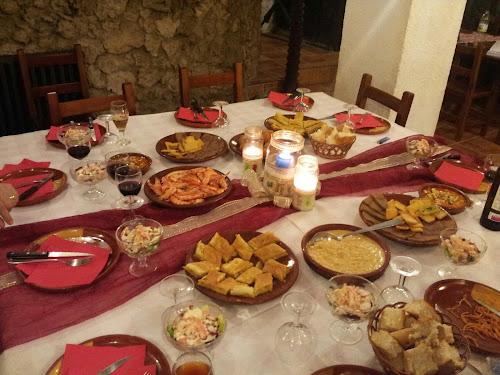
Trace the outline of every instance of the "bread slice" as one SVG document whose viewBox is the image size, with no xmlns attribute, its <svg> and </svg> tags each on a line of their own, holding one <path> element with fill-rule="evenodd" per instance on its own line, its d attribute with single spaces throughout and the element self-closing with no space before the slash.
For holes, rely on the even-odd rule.
<svg viewBox="0 0 500 375">
<path fill-rule="evenodd" d="M 390 333 L 393 338 L 405 349 L 411 348 L 415 345 L 415 341 L 417 341 L 411 336 L 417 331 L 413 328 L 405 328 Z"/>
<path fill-rule="evenodd" d="M 230 294 L 234 296 L 248 297 L 251 298 L 255 297 L 255 293 L 254 289 L 255 288 L 248 285 L 240 283 L 235 284 L 230 290 Z"/>
<path fill-rule="evenodd" d="M 272 232 L 266 232 L 264 233 L 259 235 L 251 239 L 248 243 L 254 250 L 256 250 L 267 245 L 278 242 L 281 240 L 275 236 Z"/>
<path fill-rule="evenodd" d="M 258 257 L 261 261 L 265 263 L 267 260 L 272 259 L 278 259 L 287 255 L 287 251 L 280 246 L 274 243 L 267 245 L 258 249 L 254 252 L 254 255 Z"/>
<path fill-rule="evenodd" d="M 262 270 L 263 272 L 267 272 L 273 275 L 273 277 L 274 277 L 280 281 L 284 281 L 286 277 L 288 270 L 287 266 L 272 259 L 269 259 L 264 265 L 263 269 Z"/>
<path fill-rule="evenodd" d="M 235 239 L 231 245 L 236 251 L 239 257 L 245 260 L 250 261 L 251 258 L 253 254 L 254 250 L 241 236 L 240 234 L 237 234 L 235 238 Z"/>
<path fill-rule="evenodd" d="M 267 273 L 260 273 L 255 279 L 254 287 L 254 291 L 256 296 L 259 295 L 272 291 L 273 287 L 273 277 L 271 274 Z"/>
<path fill-rule="evenodd" d="M 222 265 L 221 268 L 222 271 L 227 273 L 230 277 L 236 278 L 241 274 L 248 269 L 253 266 L 253 264 L 240 258 L 234 258 L 229 262 Z"/>
<path fill-rule="evenodd" d="M 196 278 L 198 279 L 205 276 L 209 271 L 214 271 L 212 270 L 219 271 L 220 267 L 216 266 L 213 264 L 207 261 L 201 261 L 199 262 L 193 262 L 189 263 L 183 267 L 184 269 Z"/>
<path fill-rule="evenodd" d="M 436 364 L 433 359 L 433 352 L 430 346 L 423 344 L 411 349 L 404 351 L 404 371 L 411 375 L 433 375 L 437 373 L 438 369 Z"/>
<path fill-rule="evenodd" d="M 202 261 L 204 260 L 214 264 L 215 265 L 220 267 L 221 263 L 222 258 L 221 253 L 220 253 L 211 246 L 209 245 L 205 245 L 203 242 L 199 241 L 196 248 L 194 255 L 195 258 Z"/>
<path fill-rule="evenodd" d="M 253 283 L 254 283 L 256 277 L 263 272 L 261 269 L 255 267 L 251 267 L 245 271 L 239 276 L 237 277 L 236 281 L 249 285 Z"/>
<path fill-rule="evenodd" d="M 404 328 L 405 314 L 404 310 L 402 309 L 390 307 L 385 307 L 382 311 L 379 321 L 378 330 L 385 330 L 389 332 L 392 332 L 400 330 Z"/>
<path fill-rule="evenodd" d="M 465 362 L 461 360 L 460 355 L 458 349 L 454 347 L 449 345 L 446 341 L 441 341 L 439 346 L 433 349 L 433 358 L 435 362 L 438 367 L 440 374 L 452 374 L 457 371 L 463 369 L 465 365 Z"/>
<path fill-rule="evenodd" d="M 410 335 L 410 338 L 415 340 L 417 345 L 424 343 L 432 347 L 439 346 L 439 332 L 438 328 L 441 324 L 430 318 L 427 319 L 419 320 L 411 327 L 416 331 Z"/>
<path fill-rule="evenodd" d="M 213 247 L 214 249 L 220 253 L 224 262 L 228 262 L 230 259 L 234 257 L 236 253 L 234 249 L 229 243 L 226 239 L 219 235 L 219 233 L 216 233 L 212 238 L 209 243 L 209 245 Z"/>
<path fill-rule="evenodd" d="M 390 334 L 390 333 L 384 330 L 378 330 L 380 331 L 373 332 L 370 338 L 373 343 L 378 349 L 383 357 L 385 359 L 394 367 L 398 370 L 403 371 L 403 348 L 399 344 Z"/>
<path fill-rule="evenodd" d="M 438 336 L 439 340 L 443 340 L 450 344 L 454 342 L 453 330 L 452 326 L 451 326 L 447 324 L 441 324 L 438 328 L 438 332 L 439 332 Z"/>
<path fill-rule="evenodd" d="M 438 322 L 442 322 L 439 316 L 433 307 L 424 300 L 415 300 L 405 305 L 403 308 L 404 311 L 420 320 L 423 319 L 433 319 Z"/>
</svg>

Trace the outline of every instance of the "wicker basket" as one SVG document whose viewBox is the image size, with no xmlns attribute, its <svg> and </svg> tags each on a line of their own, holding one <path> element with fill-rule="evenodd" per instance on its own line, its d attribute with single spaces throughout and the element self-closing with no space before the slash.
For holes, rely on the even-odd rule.
<svg viewBox="0 0 500 375">
<path fill-rule="evenodd" d="M 330 144 L 323 142 L 319 142 L 311 139 L 311 143 L 313 147 L 315 154 L 321 157 L 328 159 L 340 159 L 344 158 L 351 147 L 355 141 L 355 137 L 352 142 L 348 144 L 338 145 Z"/>
<path fill-rule="evenodd" d="M 372 341 L 371 338 L 372 333 L 378 330 L 379 319 L 383 310 L 388 307 L 402 308 L 407 304 L 403 302 L 399 302 L 392 305 L 387 305 L 375 312 L 375 314 L 370 318 L 367 329 L 368 329 L 368 337 L 373 350 L 380 364 L 383 368 L 386 374 L 397 375 L 408 375 L 408 373 L 396 369 L 384 358 L 382 354 Z M 437 312 L 440 317 L 442 322 L 452 326 L 452 329 L 455 341 L 453 345 L 458 349 L 461 359 L 465 363 L 464 370 L 471 354 L 467 339 L 463 335 L 459 327 L 452 323 L 450 319 L 445 315 Z M 463 369 L 461 370 L 457 370 L 454 374 L 460 373 Z"/>
</svg>

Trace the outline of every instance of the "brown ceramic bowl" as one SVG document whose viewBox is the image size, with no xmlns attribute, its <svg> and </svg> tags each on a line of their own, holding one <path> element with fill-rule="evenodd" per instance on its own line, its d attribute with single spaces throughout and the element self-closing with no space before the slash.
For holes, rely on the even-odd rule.
<svg viewBox="0 0 500 375">
<path fill-rule="evenodd" d="M 468 196 L 458 189 L 447 185 L 435 183 L 429 183 L 421 186 L 418 191 L 420 197 L 426 197 L 430 193 L 431 189 L 436 189 L 458 200 L 455 203 L 451 204 L 445 201 L 432 198 L 435 204 L 445 209 L 448 213 L 452 215 L 460 213 L 464 211 L 468 207 L 472 204 L 472 203 Z"/>
</svg>

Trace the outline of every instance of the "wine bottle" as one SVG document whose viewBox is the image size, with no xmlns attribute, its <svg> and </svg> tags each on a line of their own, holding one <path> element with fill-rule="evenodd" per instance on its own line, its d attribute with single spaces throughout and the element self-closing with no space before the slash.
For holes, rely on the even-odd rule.
<svg viewBox="0 0 500 375">
<path fill-rule="evenodd" d="M 479 26 L 478 24 L 477 32 L 486 33 L 488 29 L 490 18 L 489 14 L 489 10 L 488 10 L 484 12 L 480 19 Z"/>
<path fill-rule="evenodd" d="M 500 173 L 496 173 L 495 178 L 491 186 L 480 220 L 480 224 L 484 227 L 490 230 L 500 231 Z"/>
</svg>

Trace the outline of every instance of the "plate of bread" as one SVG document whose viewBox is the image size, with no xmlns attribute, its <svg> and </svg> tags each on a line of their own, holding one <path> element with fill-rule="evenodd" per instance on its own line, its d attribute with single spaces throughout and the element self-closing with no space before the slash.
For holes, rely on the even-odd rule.
<svg viewBox="0 0 500 375">
<path fill-rule="evenodd" d="M 263 303 L 282 295 L 293 285 L 297 278 L 299 270 L 298 261 L 291 249 L 271 232 L 239 231 L 228 231 L 202 239 L 188 254 L 184 268 L 188 276 L 192 278 L 197 289 L 207 296 L 219 301 L 234 304 L 246 304 L 250 305 Z"/>
<path fill-rule="evenodd" d="M 466 366 L 470 356 L 470 351 L 467 340 L 456 325 L 452 324 L 446 316 L 439 313 L 429 304 L 423 300 L 416 300 L 407 304 L 402 302 L 386 306 L 376 312 L 369 322 L 368 327 L 369 340 L 376 356 L 386 373 L 399 375 L 436 374 L 455 374 L 461 372 Z"/>
<path fill-rule="evenodd" d="M 336 365 L 334 366 L 329 366 L 316 371 L 312 375 L 382 375 L 382 373 L 376 370 L 361 366 L 353 365 Z"/>
<path fill-rule="evenodd" d="M 359 212 L 362 220 L 369 226 L 399 217 L 403 219 L 405 223 L 392 227 L 375 231 L 385 237 L 399 243 L 415 247 L 435 246 L 440 244 L 440 232 L 445 229 L 452 228 L 457 229 L 457 225 L 454 219 L 444 210 L 434 204 L 431 199 L 425 198 L 416 198 L 412 196 L 403 194 L 388 193 L 386 194 L 374 194 L 369 196 L 362 201 L 359 208 Z"/>
<path fill-rule="evenodd" d="M 436 282 L 428 287 L 425 293 L 424 299 L 437 309 L 436 310 L 448 316 L 452 322 L 462 329 L 465 336 L 468 339 L 471 350 L 482 353 L 488 353 L 496 355 L 500 355 L 500 317 L 492 311 L 500 309 L 500 292 L 482 284 L 467 280 L 459 279 L 448 279 Z"/>
</svg>

